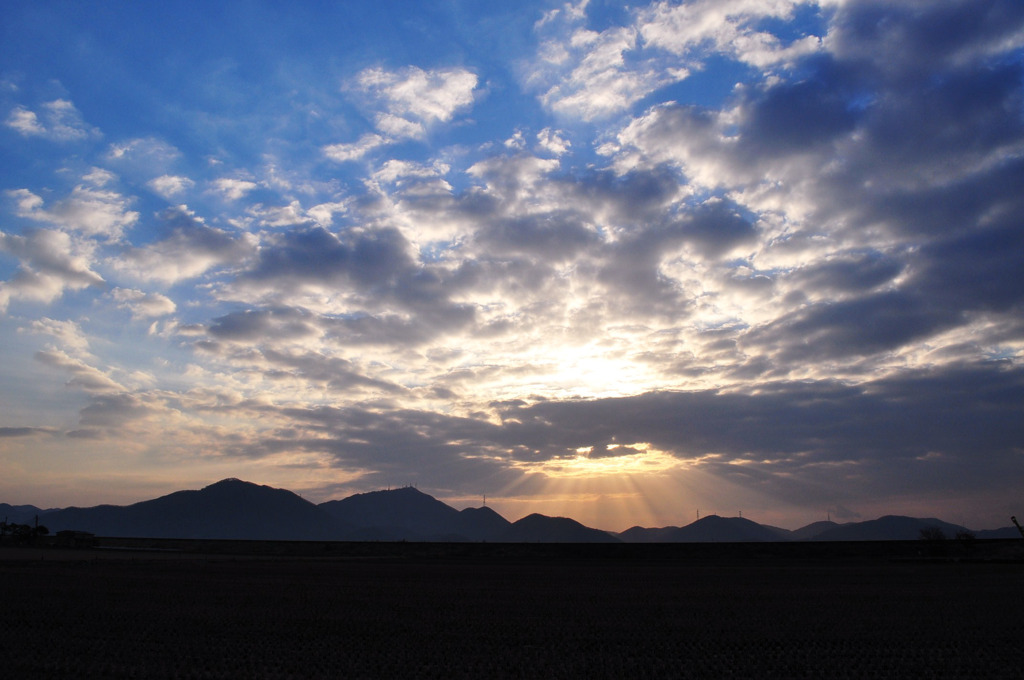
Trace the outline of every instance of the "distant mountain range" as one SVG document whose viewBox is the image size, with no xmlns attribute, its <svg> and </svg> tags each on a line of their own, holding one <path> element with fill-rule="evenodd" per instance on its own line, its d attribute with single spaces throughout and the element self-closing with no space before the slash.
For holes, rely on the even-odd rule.
<svg viewBox="0 0 1024 680">
<path fill-rule="evenodd" d="M 488 507 L 456 509 L 412 487 L 359 494 L 315 505 L 292 492 L 228 478 L 197 491 L 187 490 L 126 506 L 103 505 L 87 508 L 41 509 L 34 506 L 0 504 L 0 518 L 11 524 L 34 524 L 36 519 L 52 533 L 64 530 L 86 531 L 100 536 L 123 537 L 272 540 L 501 542 L 580 543 L 609 542 L 643 543 L 914 540 L 921 537 L 923 530 L 940 530 L 948 539 L 969 531 L 977 538 L 1019 538 L 1015 527 L 971 532 L 965 528 L 936 519 L 887 516 L 874 520 L 852 523 L 816 522 L 794 531 L 762 525 L 745 518 L 706 516 L 684 527 L 633 528 L 618 534 L 590 528 L 568 518 L 532 514 L 512 523 Z"/>
</svg>

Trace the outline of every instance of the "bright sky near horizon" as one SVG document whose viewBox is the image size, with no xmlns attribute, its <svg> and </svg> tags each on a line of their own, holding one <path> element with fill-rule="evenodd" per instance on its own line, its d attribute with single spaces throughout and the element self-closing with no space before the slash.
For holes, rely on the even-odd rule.
<svg viewBox="0 0 1024 680">
<path fill-rule="evenodd" d="M 791 528 L 814 521 L 870 519 L 886 513 L 933 516 L 979 528 L 1003 526 L 1024 508 L 1024 4 L 1017 0 L 860 1 L 720 0 L 641 2 L 443 2 L 149 3 L 7 3 L 0 17 L 0 501 L 45 506 L 125 504 L 231 477 L 290 489 L 315 502 L 408 483 L 459 508 L 486 501 L 510 519 L 541 511 L 605 529 L 685 524 L 712 511 Z"/>
</svg>

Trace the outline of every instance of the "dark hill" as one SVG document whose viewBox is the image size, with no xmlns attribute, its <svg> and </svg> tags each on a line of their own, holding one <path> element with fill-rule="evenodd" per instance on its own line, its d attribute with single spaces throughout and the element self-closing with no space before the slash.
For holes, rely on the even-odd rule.
<svg viewBox="0 0 1024 680">
<path fill-rule="evenodd" d="M 534 513 L 511 524 L 498 540 L 506 542 L 576 543 L 594 542 L 599 543 L 616 543 L 620 540 L 606 532 L 586 527 L 573 519 L 558 517 L 551 517 Z"/>
<path fill-rule="evenodd" d="M 90 508 L 68 508 L 47 513 L 46 522 L 51 532 L 67 529 L 87 531 L 104 536 L 128 536 L 162 538 L 225 538 L 249 540 L 324 540 L 338 537 L 342 529 L 341 524 L 312 504 L 292 492 L 228 478 L 199 490 L 179 491 L 159 498 L 126 506 L 103 505 Z"/>
<path fill-rule="evenodd" d="M 459 512 L 455 528 L 456 533 L 471 541 L 497 540 L 501 534 L 509 528 L 511 523 L 506 519 L 489 507 L 474 508 L 470 507 Z"/>
<path fill-rule="evenodd" d="M 5 521 L 11 524 L 33 524 L 38 515 L 40 523 L 43 523 L 44 515 L 53 510 L 44 510 L 32 505 L 20 505 L 14 506 L 4 503 L 0 503 L 0 521 Z"/>
<path fill-rule="evenodd" d="M 783 540 L 775 531 L 747 519 L 735 517 L 726 518 L 715 515 L 710 515 L 669 533 L 664 540 L 668 542 L 758 542 Z"/>
<path fill-rule="evenodd" d="M 932 518 L 917 518 L 887 515 L 875 520 L 841 525 L 818 534 L 811 540 L 824 541 L 867 541 L 890 540 L 915 540 L 921 538 L 921 530 L 939 528 L 947 538 L 954 538 L 958 532 L 968 531 L 963 527 Z"/>
<path fill-rule="evenodd" d="M 457 540 L 460 512 L 411 486 L 397 489 L 376 491 L 354 495 L 341 500 L 328 501 L 319 505 L 321 509 L 336 519 L 354 528 L 353 537 L 362 540 Z"/>
<path fill-rule="evenodd" d="M 814 539 L 821 534 L 825 532 L 846 525 L 823 520 L 812 523 L 793 531 L 792 536 L 794 540 L 810 540 Z"/>
<path fill-rule="evenodd" d="M 618 534 L 618 538 L 623 541 L 629 543 L 653 543 L 668 542 L 670 534 L 680 528 L 673 526 L 657 528 L 646 528 L 638 526 L 634 526 Z"/>
</svg>

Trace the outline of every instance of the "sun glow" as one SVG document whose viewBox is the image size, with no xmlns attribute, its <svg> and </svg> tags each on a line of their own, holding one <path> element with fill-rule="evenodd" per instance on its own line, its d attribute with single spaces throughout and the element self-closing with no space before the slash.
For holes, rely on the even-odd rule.
<svg viewBox="0 0 1024 680">
<path fill-rule="evenodd" d="M 594 446 L 579 447 L 571 451 L 574 455 L 538 463 L 532 463 L 522 466 L 532 472 L 536 472 L 553 479 L 587 478 L 607 476 L 616 476 L 667 472 L 681 467 L 681 461 L 670 454 L 654 449 L 647 443 L 636 443 L 627 445 L 611 444 L 605 447 L 605 452 L 597 453 Z"/>
</svg>

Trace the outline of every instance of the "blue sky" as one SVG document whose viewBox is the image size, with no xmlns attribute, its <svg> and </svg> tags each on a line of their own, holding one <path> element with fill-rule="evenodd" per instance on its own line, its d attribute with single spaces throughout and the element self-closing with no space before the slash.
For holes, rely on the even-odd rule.
<svg viewBox="0 0 1024 680">
<path fill-rule="evenodd" d="M 793 528 L 827 516 L 850 520 L 890 513 L 938 516 L 979 528 L 1003 525 L 1021 501 L 1024 390 L 1024 235 L 1019 187 L 1024 179 L 1024 5 L 1010 1 L 881 2 L 699 1 L 680 3 L 476 3 L 209 3 L 189 11 L 160 3 L 32 3 L 4 7 L 0 32 L 0 460 L 0 500 L 44 506 L 128 503 L 231 476 L 291 489 L 315 501 L 408 483 L 460 507 L 487 501 L 513 520 L 531 512 L 567 515 L 606 529 L 689 523 L 700 509 Z"/>
</svg>

